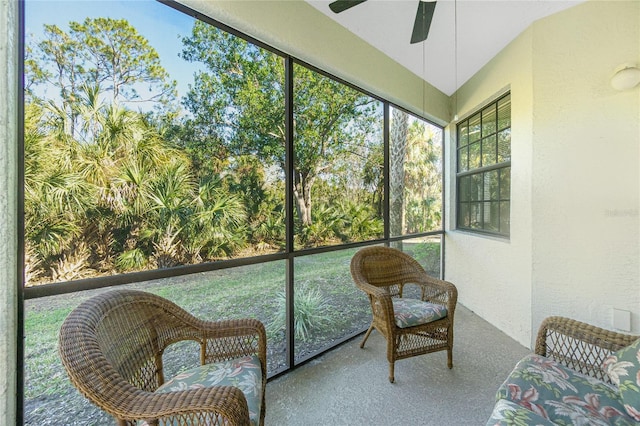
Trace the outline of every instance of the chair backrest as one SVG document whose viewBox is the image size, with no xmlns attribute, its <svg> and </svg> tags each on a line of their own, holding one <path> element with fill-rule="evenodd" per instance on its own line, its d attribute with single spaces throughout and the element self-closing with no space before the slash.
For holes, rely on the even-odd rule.
<svg viewBox="0 0 640 426">
<path fill-rule="evenodd" d="M 174 341 L 173 336 L 182 323 L 178 317 L 189 314 L 170 301 L 149 293 L 131 290 L 115 290 L 101 294 L 83 302 L 65 319 L 60 331 L 59 348 L 60 356 L 73 384 L 87 397 L 106 411 L 114 414 L 114 401 L 123 399 L 126 394 L 142 390 L 152 392 L 162 384 L 162 352 L 166 346 Z"/>
<path fill-rule="evenodd" d="M 360 249 L 352 258 L 351 263 L 351 272 L 357 286 L 361 281 L 377 287 L 387 287 L 392 296 L 397 296 L 405 284 L 415 282 L 427 273 L 415 259 L 401 251 L 396 249 L 382 246 L 371 246 Z"/>
</svg>

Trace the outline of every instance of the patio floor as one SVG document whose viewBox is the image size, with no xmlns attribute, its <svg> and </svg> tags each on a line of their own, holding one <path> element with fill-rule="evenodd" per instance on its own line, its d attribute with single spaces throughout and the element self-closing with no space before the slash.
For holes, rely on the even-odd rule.
<svg viewBox="0 0 640 426">
<path fill-rule="evenodd" d="M 449 370 L 446 365 L 446 351 L 397 361 L 395 369 L 395 384 L 388 383 L 385 339 L 374 330 L 364 349 L 358 348 L 362 337 L 358 337 L 290 372 L 269 382 L 267 386 L 265 425 L 270 426 L 301 425 L 363 425 L 367 424 L 402 425 L 485 425 L 493 407 L 495 392 L 518 360 L 530 351 L 464 307 L 459 304 L 456 310 L 454 334 L 453 369 Z"/>
</svg>

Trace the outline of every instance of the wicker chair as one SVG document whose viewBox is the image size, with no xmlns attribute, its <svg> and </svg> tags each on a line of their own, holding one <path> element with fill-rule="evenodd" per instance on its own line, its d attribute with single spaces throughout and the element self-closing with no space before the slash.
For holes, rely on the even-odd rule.
<svg viewBox="0 0 640 426">
<path fill-rule="evenodd" d="M 60 356 L 74 386 L 92 402 L 115 418 L 119 425 L 135 425 L 139 422 L 164 425 L 182 424 L 189 425 L 236 425 L 263 424 L 265 412 L 266 358 L 266 336 L 263 324 L 256 319 L 230 320 L 212 322 L 199 320 L 170 301 L 146 292 L 127 290 L 115 290 L 98 295 L 80 304 L 65 320 L 60 330 L 59 343 Z M 234 385 L 212 386 L 176 391 L 168 390 L 155 392 L 164 382 L 162 352 L 171 344 L 183 340 L 196 341 L 200 346 L 200 364 L 209 368 L 217 367 L 218 363 L 239 362 L 240 357 L 250 357 L 258 371 L 254 373 L 256 388 L 254 394 L 256 412 L 251 420 L 248 402 L 242 390 Z"/>
<path fill-rule="evenodd" d="M 397 360 L 443 350 L 447 351 L 449 368 L 453 367 L 452 358 L 454 313 L 457 301 L 457 289 L 453 284 L 429 276 L 416 260 L 401 251 L 389 247 L 374 246 L 361 249 L 351 259 L 351 273 L 356 285 L 368 295 L 373 315 L 373 320 L 360 345 L 362 349 L 371 332 L 375 327 L 387 340 L 387 357 L 389 364 L 389 381 L 394 382 L 394 365 Z M 419 286 L 422 302 L 415 303 L 412 299 L 402 299 L 403 291 L 410 283 Z M 414 312 L 406 312 L 412 309 L 424 312 L 425 307 L 429 311 L 426 316 L 419 312 L 417 320 L 402 322 Z M 410 308 L 404 304 L 412 301 Z M 438 315 L 431 315 L 434 308 Z"/>
</svg>

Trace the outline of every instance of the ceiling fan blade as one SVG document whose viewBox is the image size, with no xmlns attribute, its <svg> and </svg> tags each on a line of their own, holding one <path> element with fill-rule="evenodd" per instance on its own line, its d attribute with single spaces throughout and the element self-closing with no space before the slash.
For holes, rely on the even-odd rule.
<svg viewBox="0 0 640 426">
<path fill-rule="evenodd" d="M 335 13 L 339 13 L 344 11 L 350 8 L 366 1 L 367 0 L 336 0 L 329 4 L 330 9 Z"/>
<path fill-rule="evenodd" d="M 422 42 L 427 39 L 431 23 L 436 5 L 437 1 L 426 1 L 420 0 L 419 3 L 414 24 L 411 40 L 411 44 Z"/>
</svg>

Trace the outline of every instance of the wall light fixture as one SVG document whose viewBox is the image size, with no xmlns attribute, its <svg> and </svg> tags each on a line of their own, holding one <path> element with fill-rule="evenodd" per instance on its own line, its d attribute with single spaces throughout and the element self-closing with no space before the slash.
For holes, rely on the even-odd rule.
<svg viewBox="0 0 640 426">
<path fill-rule="evenodd" d="M 610 81 L 612 88 L 619 91 L 623 91 L 631 89 L 637 86 L 640 82 L 640 69 L 635 66 L 635 64 L 623 64 L 616 69 Z"/>
</svg>

